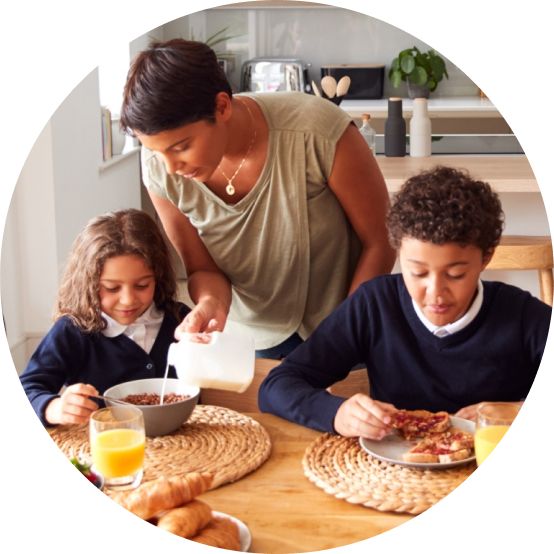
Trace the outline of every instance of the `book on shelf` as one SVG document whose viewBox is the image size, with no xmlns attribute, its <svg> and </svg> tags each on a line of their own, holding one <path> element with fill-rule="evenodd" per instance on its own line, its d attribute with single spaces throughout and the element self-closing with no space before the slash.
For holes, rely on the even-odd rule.
<svg viewBox="0 0 554 554">
<path fill-rule="evenodd" d="M 102 143 L 102 148 L 103 160 L 107 161 L 111 159 L 113 154 L 112 145 L 112 134 L 111 113 L 109 109 L 105 107 L 101 107 L 101 121 Z"/>
</svg>

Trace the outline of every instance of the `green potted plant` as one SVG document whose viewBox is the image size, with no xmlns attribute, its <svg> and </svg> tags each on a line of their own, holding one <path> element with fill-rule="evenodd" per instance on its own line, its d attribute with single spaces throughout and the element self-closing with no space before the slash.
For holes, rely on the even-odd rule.
<svg viewBox="0 0 554 554">
<path fill-rule="evenodd" d="M 219 44 L 226 42 L 228 40 L 238 37 L 243 35 L 230 35 L 226 33 L 230 26 L 228 26 L 221 29 L 215 33 L 204 40 L 203 42 L 213 49 L 219 59 L 228 59 L 234 56 L 234 52 L 224 51 L 218 51 L 215 47 Z M 191 30 L 191 36 L 190 40 L 201 40 L 194 37 L 194 30 Z"/>
<path fill-rule="evenodd" d="M 449 78 L 444 60 L 435 50 L 429 50 L 426 52 L 421 52 L 415 45 L 414 47 L 402 50 L 392 62 L 389 72 L 389 78 L 393 87 L 395 88 L 399 87 L 402 81 L 406 81 L 408 88 L 408 94 L 410 98 L 423 97 L 428 98 L 430 93 L 436 89 L 439 83 L 444 77 Z"/>
</svg>

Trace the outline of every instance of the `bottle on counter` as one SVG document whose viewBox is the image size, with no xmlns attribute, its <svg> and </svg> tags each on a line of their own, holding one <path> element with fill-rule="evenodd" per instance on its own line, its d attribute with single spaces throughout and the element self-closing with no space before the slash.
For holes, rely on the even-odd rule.
<svg viewBox="0 0 554 554">
<path fill-rule="evenodd" d="M 410 156 L 415 157 L 425 157 L 430 156 L 432 152 L 431 141 L 431 122 L 428 113 L 428 108 L 427 99 L 423 98 L 415 98 L 413 101 L 413 113 L 410 122 L 409 132 Z"/>
<path fill-rule="evenodd" d="M 402 98 L 392 97 L 388 101 L 388 113 L 385 125 L 385 156 L 390 157 L 401 157 L 406 155 L 406 124 L 402 114 Z"/>
<path fill-rule="evenodd" d="M 359 130 L 371 150 L 373 154 L 375 154 L 376 138 L 376 132 L 371 125 L 370 122 L 371 117 L 370 114 L 364 113 L 362 116 L 362 124 Z"/>
</svg>

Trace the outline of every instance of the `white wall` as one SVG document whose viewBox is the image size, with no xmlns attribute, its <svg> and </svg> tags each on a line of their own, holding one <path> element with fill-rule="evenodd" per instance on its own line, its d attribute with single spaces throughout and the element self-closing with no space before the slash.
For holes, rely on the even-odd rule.
<svg viewBox="0 0 554 554">
<path fill-rule="evenodd" d="M 13 195 L 6 223 L 2 252 L 2 305 L 9 345 L 19 361 L 25 354 L 25 339 L 36 332 L 49 328 L 54 296 L 57 288 L 56 269 L 57 250 L 53 187 L 52 128 L 49 122 L 35 143 L 23 168 Z"/>
<path fill-rule="evenodd" d="M 312 79 L 320 80 L 320 67 L 327 64 L 356 63 L 386 65 L 385 76 L 393 59 L 400 50 L 414 46 L 426 51 L 432 46 L 393 26 L 382 21 L 357 12 L 338 8 L 313 9 L 289 8 L 260 9 L 214 9 L 201 11 L 175 20 L 163 26 L 165 38 L 179 37 L 190 38 L 193 32 L 194 38 L 203 40 L 218 31 L 228 26 L 227 34 L 240 35 L 223 45 L 218 45 L 214 48 L 236 52 L 236 56 L 229 77 L 234 89 L 238 90 L 240 82 L 240 66 L 245 60 L 257 56 L 298 57 L 311 64 L 310 73 Z M 445 58 L 450 78 L 441 82 L 434 96 L 444 95 L 448 96 L 477 94 L 478 88 L 462 71 Z M 384 96 L 405 94 L 405 85 L 400 89 L 391 89 L 386 77 Z"/>
<path fill-rule="evenodd" d="M 139 152 L 131 153 L 113 165 L 107 166 L 102 163 L 98 74 L 95 69 L 76 87 L 56 111 L 34 145 L 18 179 L 7 219 L 2 251 L 2 307 L 6 325 L 8 340 L 17 369 L 21 370 L 38 339 L 49 329 L 60 276 L 73 240 L 89 219 L 106 211 L 123 208 L 141 208 Z"/>
</svg>

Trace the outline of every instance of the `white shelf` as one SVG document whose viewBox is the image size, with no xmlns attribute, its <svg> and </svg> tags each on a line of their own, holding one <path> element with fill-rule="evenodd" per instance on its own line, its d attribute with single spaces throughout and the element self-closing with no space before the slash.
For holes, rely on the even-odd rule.
<svg viewBox="0 0 554 554">
<path fill-rule="evenodd" d="M 102 161 L 99 167 L 99 171 L 102 172 L 110 168 L 124 160 L 128 158 L 137 154 L 140 150 L 140 146 L 137 146 L 124 153 L 117 155 L 112 156 L 109 160 Z"/>
<path fill-rule="evenodd" d="M 453 96 L 451 97 L 431 97 L 428 101 L 428 109 L 430 117 L 435 118 L 454 118 L 459 117 L 470 118 L 501 118 L 502 116 L 489 99 L 476 96 Z M 365 100 L 343 100 L 340 107 L 353 117 L 360 117 L 364 113 L 370 113 L 372 117 L 386 117 L 388 104 L 388 99 Z M 403 98 L 403 112 L 405 116 L 409 116 L 412 112 L 413 100 L 408 98 Z"/>
</svg>

